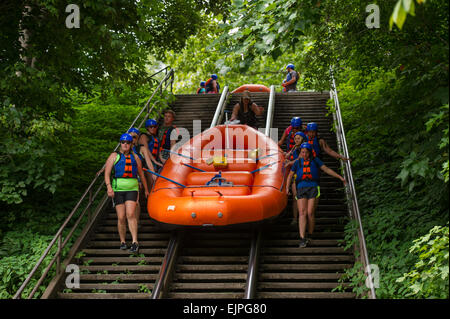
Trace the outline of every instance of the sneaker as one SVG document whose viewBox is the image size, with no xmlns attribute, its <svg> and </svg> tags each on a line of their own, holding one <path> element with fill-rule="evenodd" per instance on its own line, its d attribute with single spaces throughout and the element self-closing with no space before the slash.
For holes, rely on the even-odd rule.
<svg viewBox="0 0 450 319">
<path fill-rule="evenodd" d="M 122 250 L 126 250 L 128 248 L 126 243 L 124 242 L 122 242 L 120 246 L 121 251 Z"/>
<path fill-rule="evenodd" d="M 138 243 L 134 242 L 133 242 L 130 248 L 130 252 L 133 253 L 138 253 L 139 249 L 139 247 Z"/>
<path fill-rule="evenodd" d="M 299 247 L 301 248 L 305 248 L 307 245 L 307 240 L 304 238 L 300 238 L 300 240 Z"/>
</svg>

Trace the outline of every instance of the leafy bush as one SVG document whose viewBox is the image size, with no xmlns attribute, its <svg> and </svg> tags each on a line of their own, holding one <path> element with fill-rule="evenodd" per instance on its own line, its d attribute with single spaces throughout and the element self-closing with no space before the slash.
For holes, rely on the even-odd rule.
<svg viewBox="0 0 450 319">
<path fill-rule="evenodd" d="M 405 274 L 401 277 L 397 279 L 397 282 L 403 283 L 408 286 L 408 290 L 407 297 L 420 298 L 449 298 L 449 225 L 444 227 L 438 226 L 433 227 L 427 234 L 415 240 L 409 251 L 416 257 L 416 262 L 413 270 Z"/>
<path fill-rule="evenodd" d="M 9 205 L 6 214 L 1 215 L 3 236 L 0 247 L 0 298 L 12 298 L 40 257 L 81 194 L 104 163 L 110 153 L 118 143 L 118 137 L 127 130 L 132 121 L 144 105 L 149 95 L 148 88 L 143 88 L 138 91 L 122 90 L 117 99 L 110 95 L 104 101 L 99 93 L 90 97 L 75 91 L 71 91 L 66 102 L 72 105 L 74 113 L 65 119 L 71 126 L 70 133 L 60 136 L 61 142 L 57 146 L 53 160 L 64 170 L 64 175 L 60 179 L 53 195 L 44 192 L 38 195 L 34 192 L 25 195 L 20 206 Z M 171 95 L 165 94 L 161 97 L 156 96 L 156 106 L 151 116 L 157 117 L 161 109 L 167 107 L 167 102 L 172 100 Z M 47 257 L 24 292 L 24 296 L 29 294 L 51 259 Z M 54 266 L 43 283 L 39 288 L 35 298 L 40 296 L 51 279 L 55 274 Z M 78 228 L 72 238 L 72 243 L 79 234 L 82 228 Z M 119 104 L 117 100 L 128 101 L 129 104 Z M 53 247 L 50 255 L 52 256 L 57 247 Z M 70 244 L 65 249 L 65 253 L 70 249 Z M 86 221 L 86 216 L 81 224 Z M 68 233 L 68 228 L 63 236 Z"/>
</svg>

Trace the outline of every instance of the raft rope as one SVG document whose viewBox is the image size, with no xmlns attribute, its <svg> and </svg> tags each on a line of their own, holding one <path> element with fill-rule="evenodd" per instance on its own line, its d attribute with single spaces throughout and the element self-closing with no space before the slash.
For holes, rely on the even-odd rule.
<svg viewBox="0 0 450 319">
<path fill-rule="evenodd" d="M 142 169 L 150 173 L 167 180 L 171 182 L 181 186 L 181 187 L 186 188 L 187 186 L 177 182 L 173 180 L 163 176 L 146 168 L 144 168 Z"/>
<path fill-rule="evenodd" d="M 256 172 L 261 171 L 271 166 L 272 165 L 276 164 L 277 163 L 281 161 L 279 160 L 280 161 L 276 161 L 268 164 L 264 166 L 250 172 L 252 174 Z"/>
<path fill-rule="evenodd" d="M 185 163 L 182 163 L 182 165 L 184 165 L 193 169 L 203 172 L 208 172 L 204 170 L 190 165 Z"/>
</svg>

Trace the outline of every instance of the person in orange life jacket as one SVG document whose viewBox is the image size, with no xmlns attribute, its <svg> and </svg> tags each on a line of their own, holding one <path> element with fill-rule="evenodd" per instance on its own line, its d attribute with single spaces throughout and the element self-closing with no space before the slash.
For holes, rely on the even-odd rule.
<svg viewBox="0 0 450 319">
<path fill-rule="evenodd" d="M 212 74 L 210 78 L 210 79 L 207 80 L 205 84 L 206 93 L 220 93 L 220 86 L 217 81 L 218 77 L 216 74 Z"/>
<path fill-rule="evenodd" d="M 312 122 L 307 124 L 306 131 L 307 139 L 306 141 L 312 146 L 312 150 L 313 156 L 321 157 L 321 153 L 322 149 L 325 153 L 336 159 L 341 159 L 345 161 L 351 161 L 351 159 L 347 158 L 331 149 L 323 138 L 318 137 L 318 126 L 316 122 Z"/>
<path fill-rule="evenodd" d="M 299 76 L 298 72 L 294 70 L 295 66 L 292 64 L 288 64 L 286 68 L 287 72 L 288 72 L 287 76 L 285 80 L 284 79 L 282 84 L 283 88 L 283 92 L 293 92 L 297 91 L 296 87 L 299 77 Z"/>
<path fill-rule="evenodd" d="M 140 148 L 138 143 L 138 139 L 140 134 L 140 132 L 137 128 L 133 127 L 126 132 L 133 138 L 132 149 L 131 149 L 133 153 L 137 155 L 141 161 L 141 162 L 144 167 L 144 159 L 141 153 L 140 152 Z M 136 218 L 138 227 L 139 227 L 139 223 L 140 215 L 141 210 L 140 199 L 143 193 L 143 187 L 142 180 L 141 182 L 139 175 L 138 177 L 139 188 L 138 197 L 136 203 Z M 150 185 L 147 180 L 147 185 L 150 190 Z"/>
<path fill-rule="evenodd" d="M 205 94 L 206 92 L 206 83 L 205 81 L 201 81 L 200 83 L 200 87 L 198 88 L 196 93 L 199 94 Z"/>
<path fill-rule="evenodd" d="M 259 106 L 251 100 L 249 91 L 245 90 L 242 95 L 239 103 L 234 106 L 232 114 L 230 121 L 238 120 L 241 122 L 238 124 L 245 124 L 252 127 L 256 129 L 258 124 L 256 116 L 262 115 L 264 111 L 263 107 Z"/>
<path fill-rule="evenodd" d="M 176 115 L 174 111 L 170 110 L 166 110 L 164 113 L 164 120 L 163 124 L 159 127 L 158 134 L 158 138 L 160 142 L 160 148 L 159 153 L 161 162 L 164 164 L 166 160 L 170 157 L 170 152 L 166 151 L 169 150 L 176 144 L 177 138 L 179 132 L 175 125 L 172 125 Z M 173 137 L 172 135 L 173 129 L 177 133 L 177 137 Z"/>
<path fill-rule="evenodd" d="M 285 156 L 285 166 L 287 171 L 289 171 L 292 166 L 298 158 L 300 154 L 300 147 L 304 140 L 306 140 L 306 135 L 302 132 L 297 132 L 294 136 L 294 140 L 295 144 L 292 148 Z M 293 218 L 292 223 L 293 223 L 297 222 L 298 218 L 298 211 L 296 202 L 294 200 L 293 207 Z M 293 197 L 296 201 L 297 199 L 297 191 L 295 183 L 292 183 L 292 188 L 291 186 Z"/>
<path fill-rule="evenodd" d="M 278 143 L 279 146 L 282 147 L 286 140 L 286 152 L 290 151 L 294 145 L 294 135 L 298 132 L 302 131 L 306 128 L 305 124 L 304 126 L 300 117 L 293 117 L 291 120 L 291 124 L 284 132 L 281 138 Z"/>
<path fill-rule="evenodd" d="M 141 153 L 140 155 L 139 148 L 137 143 L 137 139 L 139 135 L 139 130 L 136 128 L 130 128 L 127 133 L 131 135 L 133 137 L 132 150 L 140 159 L 142 163 L 143 162 L 143 158 Z M 100 171 L 97 172 L 97 175 L 99 175 L 104 172 L 105 168 L 104 166 Z M 141 187 L 141 184 L 140 185 Z"/>
<path fill-rule="evenodd" d="M 131 151 L 133 139 L 131 135 L 126 133 L 121 135 L 120 140 L 120 151 L 111 153 L 105 164 L 105 176 L 104 176 L 108 197 L 112 197 L 118 217 L 118 230 L 121 244 L 119 248 L 123 250 L 127 249 L 126 238 L 126 224 L 127 220 L 132 239 L 132 244 L 129 250 L 133 253 L 137 253 L 139 249 L 138 240 L 138 233 L 137 222 L 135 212 L 139 188 L 138 183 L 137 176 L 139 176 L 143 184 L 145 192 L 145 197 L 148 197 L 149 192 L 142 168 L 141 160 Z M 112 184 L 110 178 L 112 170 L 114 170 Z"/>
<path fill-rule="evenodd" d="M 143 155 L 144 161 L 145 166 L 153 171 L 159 171 L 157 170 L 163 166 L 159 161 L 159 153 L 160 141 L 157 135 L 158 124 L 156 120 L 152 119 L 146 119 L 145 126 L 147 133 L 144 132 L 140 134 L 139 139 L 139 143 L 140 151 Z M 154 179 L 156 175 L 152 175 Z"/>
<path fill-rule="evenodd" d="M 295 181 L 297 189 L 297 203 L 300 214 L 299 222 L 300 248 L 306 247 L 308 240 L 306 237 L 306 227 L 308 224 L 308 233 L 310 237 L 313 233 L 315 224 L 314 213 L 315 215 L 315 202 L 317 197 L 320 196 L 319 179 L 319 169 L 331 176 L 335 177 L 341 180 L 345 186 L 346 182 L 345 179 L 331 169 L 324 165 L 322 161 L 317 157 L 312 157 L 312 148 L 310 144 L 306 143 L 302 143 L 300 147 L 301 149 L 299 157 L 292 167 L 287 179 L 287 191 L 289 194 L 289 189 L 292 177 L 296 174 L 296 178 Z"/>
</svg>

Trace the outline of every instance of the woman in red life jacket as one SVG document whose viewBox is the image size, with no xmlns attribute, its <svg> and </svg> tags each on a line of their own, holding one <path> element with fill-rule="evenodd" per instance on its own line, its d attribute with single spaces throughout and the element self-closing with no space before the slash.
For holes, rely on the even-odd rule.
<svg viewBox="0 0 450 319">
<path fill-rule="evenodd" d="M 351 161 L 351 159 L 345 157 L 331 149 L 324 139 L 318 136 L 318 126 L 316 122 L 312 122 L 307 124 L 306 129 L 307 141 L 312 147 L 313 156 L 322 157 L 321 151 L 323 151 L 332 157 L 336 159 L 341 159 L 345 161 Z"/>
<path fill-rule="evenodd" d="M 212 74 L 210 78 L 206 81 L 205 85 L 206 93 L 220 93 L 220 86 L 218 82 L 217 81 L 218 77 L 216 74 Z"/>
<path fill-rule="evenodd" d="M 158 124 L 156 120 L 152 119 L 147 119 L 145 123 L 145 127 L 147 131 L 140 134 L 139 139 L 139 150 L 143 157 L 144 161 L 143 166 L 151 170 L 152 171 L 157 172 L 163 165 L 158 161 L 159 157 L 159 150 L 160 142 L 158 138 L 157 133 Z M 156 175 L 146 172 L 145 173 L 150 190 L 152 185 L 156 178 Z"/>
<path fill-rule="evenodd" d="M 291 120 L 291 124 L 284 132 L 281 138 L 278 143 L 279 146 L 282 147 L 286 140 L 286 152 L 290 151 L 294 145 L 294 135 L 298 132 L 303 132 L 306 127 L 305 124 L 304 126 L 300 117 L 293 117 Z"/>
<path fill-rule="evenodd" d="M 149 193 L 146 180 L 142 168 L 142 164 L 138 156 L 131 151 L 133 139 L 132 136 L 126 133 L 120 137 L 120 151 L 110 154 L 105 164 L 105 183 L 107 187 L 107 195 L 112 198 L 118 217 L 118 230 L 121 244 L 120 249 L 127 250 L 126 238 L 126 224 L 127 220 L 132 239 L 132 243 L 130 248 L 130 252 L 137 253 L 139 249 L 138 240 L 138 227 L 135 212 L 139 188 L 138 183 L 137 176 L 139 176 L 143 184 L 145 192 L 146 199 Z M 113 178 L 111 183 L 110 175 L 113 170 Z"/>
<path fill-rule="evenodd" d="M 292 166 L 298 158 L 300 154 L 300 147 L 302 143 L 306 140 L 306 135 L 302 132 L 297 132 L 294 136 L 294 142 L 295 144 L 289 152 L 285 156 L 285 163 L 286 171 L 289 171 Z M 298 222 L 298 209 L 296 201 L 297 201 L 297 191 L 295 183 L 292 183 L 292 194 L 295 201 L 293 201 L 293 217 L 292 224 Z"/>
<path fill-rule="evenodd" d="M 140 152 L 140 147 L 138 141 L 138 137 L 139 139 L 140 132 L 137 128 L 133 127 L 126 132 L 133 138 L 132 149 L 133 154 L 137 155 L 141 161 L 141 162 L 143 166 L 145 165 L 143 156 Z M 142 181 L 141 181 L 139 176 L 138 175 L 139 188 L 138 197 L 136 203 L 136 217 L 138 228 L 139 226 L 139 222 L 141 209 L 140 200 L 144 197 L 145 197 L 143 192 L 144 192 Z M 151 189 L 150 185 L 147 181 L 147 185 L 149 189 Z"/>
<path fill-rule="evenodd" d="M 319 179 L 319 170 L 323 171 L 329 175 L 340 179 L 345 185 L 346 183 L 344 178 L 323 164 L 323 162 L 317 157 L 312 157 L 312 148 L 310 144 L 306 143 L 302 143 L 301 148 L 300 155 L 292 167 L 287 179 L 287 194 L 290 190 L 290 183 L 295 173 L 296 177 L 295 181 L 297 189 L 297 199 L 298 209 L 300 213 L 299 224 L 300 243 L 298 247 L 305 248 L 309 240 L 306 237 L 306 227 L 308 224 L 308 236 L 312 235 L 314 230 L 315 222 L 314 213 L 315 215 L 315 200 L 320 196 Z"/>
<path fill-rule="evenodd" d="M 176 115 L 173 110 L 164 110 L 164 117 L 163 122 L 160 126 L 158 132 L 158 138 L 160 142 L 159 157 L 160 161 L 164 164 L 166 160 L 170 157 L 170 151 L 177 141 L 180 132 L 177 128 L 173 123 L 175 119 Z M 171 139 L 173 138 L 172 133 L 174 129 L 176 133 L 175 139 Z"/>
</svg>

